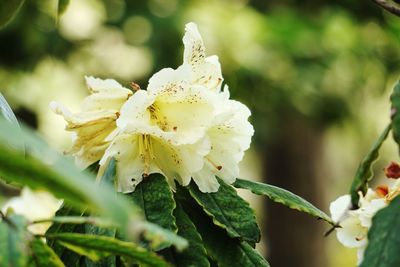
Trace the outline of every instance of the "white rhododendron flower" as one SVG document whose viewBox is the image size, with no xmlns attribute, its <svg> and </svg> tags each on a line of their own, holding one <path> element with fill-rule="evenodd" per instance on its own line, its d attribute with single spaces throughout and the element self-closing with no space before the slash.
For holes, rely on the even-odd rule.
<svg viewBox="0 0 400 267">
<path fill-rule="evenodd" d="M 350 195 L 344 195 L 338 198 L 330 204 L 330 209 L 332 220 L 339 223 L 340 227 L 336 229 L 337 240 L 345 246 L 351 248 L 357 248 L 358 250 L 357 256 L 359 265 L 362 261 L 364 252 L 368 242 L 367 235 L 372 223 L 373 216 L 381 209 L 387 206 L 393 198 L 399 195 L 400 185 L 397 181 L 392 187 L 383 186 L 379 187 L 375 190 L 369 189 L 364 197 L 360 192 L 359 208 L 351 211 L 351 199 Z"/>
<path fill-rule="evenodd" d="M 12 197 L 3 205 L 1 209 L 3 213 L 8 213 L 6 212 L 10 210 L 15 213 L 23 216 L 30 221 L 34 221 L 39 220 L 52 218 L 61 205 L 63 201 L 57 199 L 52 195 L 45 191 L 31 191 L 28 187 L 24 187 L 21 192 L 21 196 Z M 47 230 L 50 227 L 51 223 L 40 223 L 28 226 L 29 231 L 34 234 L 43 235 Z"/>
<path fill-rule="evenodd" d="M 85 77 L 88 88 L 91 94 L 84 99 L 82 106 L 82 111 L 78 113 L 72 113 L 66 107 L 59 103 L 55 102 L 50 103 L 51 109 L 56 113 L 63 116 L 67 123 L 66 130 L 73 132 L 73 144 L 71 149 L 67 152 L 75 156 L 77 166 L 81 168 L 85 168 L 94 163 L 100 160 L 109 144 L 112 137 L 116 130 L 116 119 L 118 118 L 120 109 L 123 103 L 133 94 L 132 91 L 123 87 L 117 82 L 111 79 L 103 80 L 91 77 Z"/>
<path fill-rule="evenodd" d="M 192 178 L 202 192 L 215 192 L 220 188 L 216 175 L 229 184 L 233 183 L 239 174 L 238 163 L 242 160 L 244 153 L 249 147 L 254 130 L 248 119 L 251 113 L 247 107 L 239 102 L 229 99 L 229 92 L 226 85 L 221 91 L 222 80 L 221 68 L 216 56 L 207 57 L 202 39 L 195 23 L 188 23 L 186 27 L 186 32 L 183 41 L 185 46 L 183 64 L 176 69 L 168 68 L 163 69 L 153 75 L 150 79 L 146 90 L 137 88 L 131 97 L 122 104 L 115 122 L 113 134 L 102 139 L 110 142 L 102 143 L 107 148 L 98 154 L 102 154 L 98 176 L 101 177 L 111 158 L 115 158 L 117 162 L 117 190 L 125 193 L 132 192 L 139 183 L 149 175 L 153 173 L 161 173 L 166 177 L 172 189 L 175 189 L 175 181 L 184 186 L 188 185 Z M 86 148 L 81 145 L 83 154 Z"/>
</svg>

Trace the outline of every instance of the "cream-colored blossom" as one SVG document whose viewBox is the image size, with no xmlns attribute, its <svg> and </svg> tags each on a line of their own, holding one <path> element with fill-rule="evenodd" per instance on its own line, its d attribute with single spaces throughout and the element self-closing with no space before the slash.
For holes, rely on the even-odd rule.
<svg viewBox="0 0 400 267">
<path fill-rule="evenodd" d="M 175 180 L 184 186 L 188 185 L 192 177 L 202 192 L 214 192 L 218 190 L 219 186 L 216 175 L 229 184 L 233 182 L 239 173 L 238 165 L 250 143 L 254 130 L 248 120 L 250 113 L 247 107 L 239 102 L 229 99 L 229 93 L 227 87 L 221 92 L 222 75 L 220 65 L 216 56 L 206 57 L 203 42 L 195 24 L 190 22 L 186 27 L 186 33 L 183 39 L 185 47 L 183 64 L 176 69 L 167 68 L 161 70 L 152 76 L 146 90 L 139 90 L 122 106 L 117 124 L 120 131 L 106 151 L 101 161 L 99 175 L 103 172 L 109 159 L 113 157 L 117 159 L 118 190 L 124 192 L 131 192 L 142 179 L 152 173 L 163 173 L 173 189 Z"/>
<path fill-rule="evenodd" d="M 54 102 L 50 103 L 51 109 L 56 113 L 63 116 L 67 123 L 66 130 L 73 132 L 73 144 L 71 149 L 67 152 L 75 156 L 76 163 L 80 168 L 84 168 L 100 160 L 117 130 L 116 121 L 119 116 L 120 108 L 133 93 L 131 90 L 125 88 L 114 80 L 108 79 L 104 80 L 91 77 L 85 77 L 90 94 L 84 100 L 82 106 L 82 111 L 78 113 L 73 113 L 60 103 Z"/>
<path fill-rule="evenodd" d="M 340 227 L 336 229 L 337 240 L 345 246 L 351 248 L 358 248 L 357 256 L 359 265 L 362 262 L 365 249 L 368 243 L 367 235 L 372 223 L 373 216 L 381 209 L 387 206 L 393 198 L 399 194 L 400 185 L 397 181 L 392 187 L 387 188 L 387 192 L 383 195 L 369 188 L 364 197 L 360 192 L 359 208 L 354 210 L 350 210 L 351 204 L 351 199 L 350 195 L 343 195 L 331 203 L 330 209 L 332 220 L 339 223 Z"/>
<path fill-rule="evenodd" d="M 100 166 L 98 177 L 101 177 L 111 158 L 115 158 L 117 162 L 117 190 L 125 193 L 132 192 L 142 179 L 153 173 L 161 173 L 166 177 L 171 187 L 175 189 L 175 181 L 184 186 L 188 185 L 192 178 L 202 192 L 215 192 L 220 187 L 215 175 L 231 185 L 239 173 L 238 163 L 242 160 L 244 153 L 249 147 L 254 130 L 248 119 L 250 112 L 248 108 L 239 102 L 230 99 L 228 88 L 221 89 L 223 79 L 220 65 L 217 56 L 206 57 L 204 43 L 195 23 L 188 23 L 186 27 L 186 32 L 183 39 L 185 49 L 182 65 L 175 69 L 169 68 L 162 69 L 151 77 L 145 91 L 137 87 L 134 93 L 123 87 L 113 80 L 102 80 L 89 77 L 87 81 L 92 94 L 85 99 L 81 113 L 73 114 L 60 104 L 51 103 L 53 110 L 64 117 L 68 124 L 66 129 L 74 132 L 76 137 L 71 151 L 80 167 L 86 167 L 100 159 Z"/>
<path fill-rule="evenodd" d="M 28 187 L 24 187 L 21 192 L 21 196 L 12 197 L 5 203 L 1 209 L 3 213 L 7 213 L 10 210 L 15 213 L 23 216 L 31 222 L 37 220 L 48 219 L 54 216 L 56 211 L 58 210 L 62 203 L 62 201 L 57 199 L 52 195 L 45 191 L 31 191 Z M 34 234 L 43 235 L 47 230 L 50 227 L 51 223 L 40 223 L 28 226 L 28 230 Z"/>
</svg>

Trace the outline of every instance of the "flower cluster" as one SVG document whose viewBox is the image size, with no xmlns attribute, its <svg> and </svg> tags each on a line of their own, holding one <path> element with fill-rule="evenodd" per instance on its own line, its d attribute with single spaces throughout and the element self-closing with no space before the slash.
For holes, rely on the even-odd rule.
<svg viewBox="0 0 400 267">
<path fill-rule="evenodd" d="M 163 69 L 151 76 L 146 90 L 142 90 L 138 85 L 134 84 L 133 91 L 125 88 L 113 80 L 103 80 L 90 77 L 85 77 L 91 94 L 84 100 L 82 112 L 74 114 L 60 104 L 54 102 L 50 105 L 56 113 L 62 115 L 67 122 L 67 130 L 74 132 L 73 147 L 69 152 L 76 157 L 77 164 L 83 168 L 98 161 L 100 165 L 99 178 L 106 168 L 110 159 L 115 158 L 117 162 L 117 190 L 125 193 L 134 191 L 135 187 L 149 174 L 160 173 L 166 177 L 171 187 L 175 189 L 175 181 L 184 186 L 188 185 L 192 178 L 202 192 L 215 192 L 220 187 L 216 175 L 229 184 L 233 183 L 239 172 L 238 164 L 249 147 L 254 130 L 248 119 L 250 112 L 248 108 L 240 102 L 231 100 L 227 86 L 222 87 L 223 78 L 217 56 L 206 56 L 204 44 L 195 23 L 188 23 L 186 27 L 186 32 L 183 38 L 184 52 L 183 64 L 176 69 L 168 68 Z"/>
<path fill-rule="evenodd" d="M 364 196 L 360 193 L 359 208 L 354 210 L 350 210 L 351 204 L 351 199 L 350 195 L 342 195 L 330 204 L 330 210 L 333 221 L 339 223 L 340 227 L 336 229 L 337 239 L 345 246 L 351 248 L 358 248 L 358 264 L 362 263 L 364 251 L 368 243 L 367 235 L 372 223 L 372 219 L 376 212 L 385 207 L 400 193 L 400 184 L 399 181 L 390 187 L 383 185 L 378 187 L 374 190 L 369 188 Z"/>
</svg>

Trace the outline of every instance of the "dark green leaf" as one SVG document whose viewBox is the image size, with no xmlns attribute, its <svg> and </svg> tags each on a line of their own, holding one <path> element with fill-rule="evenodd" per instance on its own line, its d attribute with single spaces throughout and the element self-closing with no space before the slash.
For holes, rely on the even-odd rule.
<svg viewBox="0 0 400 267">
<path fill-rule="evenodd" d="M 366 249 L 361 267 L 395 267 L 400 266 L 400 255 L 399 251 L 400 243 L 400 196 L 397 196 L 387 207 L 377 212 L 372 221 L 372 225 L 368 233 L 368 245 Z"/>
<path fill-rule="evenodd" d="M 4 217 L 0 222 L 0 260 L 1 266 L 25 267 L 28 261 L 28 244 L 29 234 L 27 231 L 27 223 L 24 217 L 14 214 Z"/>
<path fill-rule="evenodd" d="M 170 266 L 168 263 L 154 253 L 151 252 L 130 242 L 121 241 L 111 237 L 83 234 L 70 233 L 62 234 L 49 235 L 48 238 L 55 238 L 64 245 L 68 246 L 68 248 L 73 248 L 76 252 L 81 253 L 87 257 L 89 253 L 93 259 L 104 257 L 110 255 L 118 255 L 130 258 L 145 266 Z"/>
<path fill-rule="evenodd" d="M 64 13 L 68 6 L 70 1 L 68 0 L 58 0 L 58 11 L 57 9 L 58 16 L 62 15 Z"/>
<path fill-rule="evenodd" d="M 329 216 L 304 199 L 286 190 L 272 185 L 251 181 L 237 178 L 235 182 L 234 186 L 238 188 L 247 189 L 254 193 L 259 195 L 263 195 L 269 198 L 275 202 L 280 203 L 288 207 L 311 215 L 324 220 L 333 225 L 334 223 Z"/>
<path fill-rule="evenodd" d="M 391 129 L 391 125 L 388 125 L 384 130 L 369 152 L 364 158 L 360 164 L 357 170 L 351 186 L 350 192 L 353 208 L 358 208 L 359 196 L 358 192 L 363 192 L 364 196 L 367 191 L 368 187 L 368 182 L 372 179 L 373 175 L 372 164 L 377 160 L 379 156 L 379 152 L 380 148 L 387 137 Z"/>
<path fill-rule="evenodd" d="M 115 237 L 116 233 L 116 229 L 110 228 L 102 228 L 96 225 L 87 224 L 86 226 L 85 224 L 86 232 L 87 234 L 105 236 L 111 237 Z M 89 260 L 91 259 L 86 258 L 85 261 L 87 267 L 115 267 L 116 265 L 116 256 L 113 255 L 100 260 L 100 261 L 96 262 Z"/>
<path fill-rule="evenodd" d="M 134 192 L 130 193 L 129 196 L 137 206 L 141 208 L 145 216 L 148 221 L 158 225 L 163 228 L 176 232 L 177 230 L 175 219 L 173 215 L 173 211 L 176 205 L 171 191 L 169 185 L 164 177 L 160 174 L 153 174 L 144 179 L 141 183 L 137 185 Z M 171 245 L 170 243 L 160 243 L 156 250 L 162 249 Z"/>
<path fill-rule="evenodd" d="M 177 228 L 173 214 L 173 211 L 176 205 L 168 183 L 165 178 L 160 174 L 151 174 L 150 176 L 145 178 L 142 182 L 138 184 L 134 192 L 130 193 L 129 196 L 137 206 L 139 206 L 143 211 L 147 220 L 160 226 L 165 229 L 176 231 Z"/>
<path fill-rule="evenodd" d="M 256 243 L 260 241 L 260 230 L 257 224 L 254 212 L 250 207 L 248 203 L 240 197 L 232 186 L 225 184 L 222 180 L 218 178 L 220 185 L 220 187 L 218 191 L 214 193 L 202 193 L 193 182 L 189 186 L 189 191 L 192 196 L 203 208 L 206 213 L 212 217 L 215 224 L 225 229 L 231 237 L 237 237 L 249 242 Z"/>
<path fill-rule="evenodd" d="M 195 266 L 198 267 L 209 267 L 210 265 L 208 260 L 206 251 L 201 237 L 193 223 L 185 212 L 182 208 L 178 202 L 177 206 L 174 211 L 174 214 L 178 228 L 178 234 L 186 239 L 189 243 L 189 247 L 181 252 L 179 252 L 172 248 L 169 248 L 162 252 L 166 259 L 167 259 L 177 267 Z"/>
<path fill-rule="evenodd" d="M 24 2 L 24 0 L 0 0 L 0 29 L 6 25 L 7 23 L 11 21 L 18 12 Z"/>
<path fill-rule="evenodd" d="M 52 267 L 63 267 L 65 266 L 61 260 L 54 251 L 41 240 L 39 238 L 35 238 L 30 244 L 32 256 L 35 263 L 37 267 L 43 267 L 41 266 Z"/>
<path fill-rule="evenodd" d="M 185 211 L 193 222 L 202 237 L 206 249 L 209 256 L 218 263 L 220 267 L 246 266 L 247 267 L 264 267 L 269 266 L 268 262 L 254 249 L 246 242 L 236 238 L 232 238 L 227 235 L 226 231 L 215 225 L 210 217 L 205 214 L 203 210 L 186 196 L 183 200 L 179 199 L 183 206 Z"/>
</svg>

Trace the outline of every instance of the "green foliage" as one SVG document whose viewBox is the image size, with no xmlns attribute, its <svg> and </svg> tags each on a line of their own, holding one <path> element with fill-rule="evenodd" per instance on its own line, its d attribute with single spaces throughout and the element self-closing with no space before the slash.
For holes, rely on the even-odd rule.
<svg viewBox="0 0 400 267">
<path fill-rule="evenodd" d="M 14 17 L 18 12 L 24 2 L 24 0 L 0 0 L 0 29 L 8 24 Z"/>
<path fill-rule="evenodd" d="M 372 226 L 368 233 L 368 238 L 369 242 L 364 255 L 364 259 L 360 267 L 391 267 L 400 266 L 400 256 L 399 252 L 400 240 L 400 195 L 391 202 L 389 206 L 377 212 L 372 221 Z"/>
<path fill-rule="evenodd" d="M 278 203 L 280 203 L 288 207 L 299 211 L 304 212 L 318 218 L 322 219 L 331 224 L 334 224 L 330 217 L 310 203 L 302 198 L 284 189 L 275 186 L 257 182 L 246 180 L 241 179 L 237 178 L 234 184 L 235 187 L 249 190 L 254 193 L 259 195 L 263 195 Z"/>
<path fill-rule="evenodd" d="M 63 245 L 70 249 L 85 256 L 89 256 L 93 260 L 97 260 L 110 255 L 120 255 L 131 259 L 144 266 L 171 266 L 154 253 L 151 252 L 130 242 L 121 241 L 111 237 L 85 234 L 71 233 L 52 234 L 46 238 L 55 239 Z"/>
<path fill-rule="evenodd" d="M 32 260 L 31 260 L 34 264 L 34 266 L 41 267 L 41 266 L 54 267 L 62 267 L 66 266 L 64 264 L 54 251 L 48 246 L 39 238 L 34 238 L 30 243 L 31 252 L 32 256 Z"/>
<path fill-rule="evenodd" d="M 392 120 L 392 127 L 393 137 L 396 142 L 396 143 L 400 145 L 400 81 L 399 81 L 394 88 L 391 96 L 392 110 L 391 118 Z M 400 153 L 400 149 L 399 147 L 399 151 Z"/>
<path fill-rule="evenodd" d="M 128 195 L 133 201 L 144 213 L 147 220 L 156 224 L 167 230 L 177 231 L 177 228 L 173 214 L 173 211 L 176 205 L 169 185 L 165 177 L 160 174 L 151 174 L 151 175 L 138 184 L 134 191 Z"/>
<path fill-rule="evenodd" d="M 70 0 L 58 0 L 57 15 L 59 16 L 63 14 L 67 8 L 69 4 Z"/>
<path fill-rule="evenodd" d="M 354 208 L 358 207 L 359 197 L 358 192 L 366 193 L 368 188 L 368 183 L 373 177 L 373 172 L 372 167 L 374 163 L 379 157 L 379 151 L 383 143 L 386 139 L 391 129 L 391 125 L 388 125 L 376 141 L 371 149 L 361 162 L 358 168 L 352 183 L 350 191 L 352 204 Z"/>
<path fill-rule="evenodd" d="M 220 227 L 224 228 L 231 237 L 236 237 L 252 243 L 256 243 L 260 241 L 260 230 L 256 221 L 254 212 L 250 207 L 248 203 L 239 196 L 238 196 L 236 191 L 232 186 L 225 184 L 222 180 L 218 178 L 220 185 L 220 187 L 218 191 L 214 193 L 202 193 L 193 182 L 189 186 L 189 192 L 199 205 L 201 205 L 205 212 L 213 218 L 213 222 Z"/>
<path fill-rule="evenodd" d="M 28 261 L 28 254 L 27 250 L 29 239 L 33 237 L 28 235 L 26 229 L 27 223 L 26 219 L 22 216 L 14 214 L 9 215 L 11 216 L 2 216 L 0 223 L 0 262 L 1 266 L 25 267 Z"/>
<path fill-rule="evenodd" d="M 186 213 L 188 214 L 195 225 L 203 240 L 208 255 L 222 267 L 243 266 L 249 267 L 254 266 L 254 267 L 269 266 L 268 262 L 254 249 L 246 241 L 242 241 L 241 238 L 233 238 L 227 235 L 225 230 L 215 225 L 212 218 L 209 217 L 199 205 L 187 197 L 187 194 L 181 190 L 180 195 L 180 201 Z"/>
<path fill-rule="evenodd" d="M 174 215 L 176 219 L 176 223 L 178 228 L 178 235 L 182 236 L 189 242 L 189 246 L 181 252 L 177 251 L 173 248 L 169 248 L 162 252 L 166 259 L 174 264 L 174 266 L 179 267 L 193 266 L 202 267 L 209 267 L 210 265 L 204 245 L 202 239 L 195 226 L 188 215 L 185 212 L 178 202 L 174 211 Z"/>
</svg>

